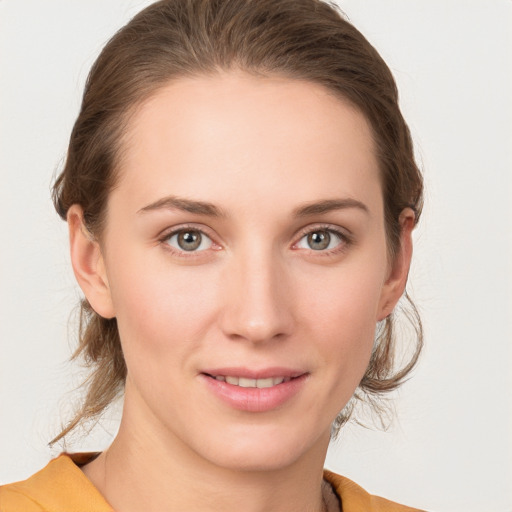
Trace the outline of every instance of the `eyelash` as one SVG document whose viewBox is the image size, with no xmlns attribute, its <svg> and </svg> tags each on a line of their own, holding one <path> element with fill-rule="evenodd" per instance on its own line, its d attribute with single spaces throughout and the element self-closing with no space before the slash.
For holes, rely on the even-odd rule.
<svg viewBox="0 0 512 512">
<path fill-rule="evenodd" d="M 319 250 L 309 249 L 309 251 L 319 257 L 332 256 L 344 252 L 349 246 L 353 244 L 353 240 L 352 236 L 338 228 L 333 227 L 332 225 L 325 224 L 304 228 L 299 234 L 297 241 L 292 244 L 292 249 L 299 250 L 296 246 L 301 242 L 304 237 L 316 232 L 326 232 L 334 235 L 340 239 L 340 243 L 335 248 L 324 250 Z M 157 240 L 163 245 L 165 249 L 169 251 L 176 256 L 186 258 L 192 258 L 197 257 L 202 253 L 207 251 L 207 249 L 199 251 L 187 251 L 174 248 L 168 242 L 173 236 L 182 232 L 193 231 L 197 232 L 210 239 L 213 246 L 216 246 L 214 250 L 218 250 L 222 247 L 215 242 L 212 236 L 207 233 L 205 229 L 192 225 L 183 225 L 164 232 Z"/>
<path fill-rule="evenodd" d="M 298 240 L 294 243 L 292 247 L 296 247 L 303 238 L 313 233 L 320 232 L 326 232 L 330 234 L 333 234 L 340 239 L 340 243 L 335 248 L 324 250 L 319 250 L 309 249 L 310 252 L 319 257 L 330 257 L 341 253 L 345 251 L 353 244 L 353 237 L 345 231 L 333 226 L 329 224 L 323 224 L 305 228 L 300 232 Z"/>
<path fill-rule="evenodd" d="M 158 241 L 163 245 L 165 249 L 171 252 L 175 256 L 186 258 L 191 258 L 198 257 L 201 253 L 206 252 L 206 250 L 196 251 L 187 251 L 174 248 L 168 242 L 173 236 L 183 232 L 192 231 L 197 232 L 211 240 L 212 245 L 220 248 L 220 246 L 214 241 L 212 236 L 210 235 L 203 229 L 193 225 L 183 225 L 171 229 L 171 230 L 166 231 L 159 237 Z"/>
</svg>

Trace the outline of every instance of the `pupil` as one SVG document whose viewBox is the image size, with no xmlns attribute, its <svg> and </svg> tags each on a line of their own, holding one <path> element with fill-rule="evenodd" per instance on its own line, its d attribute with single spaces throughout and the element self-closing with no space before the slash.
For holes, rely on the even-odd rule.
<svg viewBox="0 0 512 512">
<path fill-rule="evenodd" d="M 180 248 L 186 251 L 192 251 L 196 249 L 200 246 L 201 242 L 201 234 L 196 231 L 185 231 L 178 234 L 178 244 Z"/>
<path fill-rule="evenodd" d="M 322 250 L 328 247 L 330 242 L 330 234 L 326 231 L 319 231 L 308 234 L 308 244 L 312 250 Z"/>
</svg>

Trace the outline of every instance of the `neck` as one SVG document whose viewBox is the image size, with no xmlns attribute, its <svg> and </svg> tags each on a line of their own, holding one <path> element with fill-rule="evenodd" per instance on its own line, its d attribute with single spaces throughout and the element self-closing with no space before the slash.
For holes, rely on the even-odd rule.
<svg viewBox="0 0 512 512">
<path fill-rule="evenodd" d="M 133 429 L 134 423 L 124 414 L 118 435 L 109 449 L 84 468 L 84 472 L 117 512 L 133 512 L 143 510 L 150 512 L 165 512 L 173 510 L 193 510 L 199 512 L 243 510 L 249 512 L 261 512 L 271 510 L 283 512 L 320 512 L 324 510 L 322 495 L 323 465 L 329 439 L 327 432 L 314 448 L 301 455 L 300 459 L 269 470 L 265 469 L 225 468 L 204 459 L 167 432 L 165 436 L 155 435 L 155 429 L 140 423 Z"/>
</svg>

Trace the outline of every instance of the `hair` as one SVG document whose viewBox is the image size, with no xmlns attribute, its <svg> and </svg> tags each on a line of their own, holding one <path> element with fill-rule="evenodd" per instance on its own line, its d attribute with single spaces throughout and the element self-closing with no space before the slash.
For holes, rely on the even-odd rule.
<svg viewBox="0 0 512 512">
<path fill-rule="evenodd" d="M 389 69 L 378 53 L 357 29 L 349 23 L 335 6 L 321 0 L 161 0 L 144 9 L 110 39 L 94 64 L 87 79 L 80 111 L 71 134 L 65 166 L 53 186 L 53 202 L 58 213 L 64 220 L 71 205 L 78 204 L 83 210 L 84 224 L 93 236 L 101 240 L 109 194 L 119 178 L 123 137 L 131 115 L 147 99 L 171 81 L 187 76 L 207 75 L 234 69 L 265 76 L 280 76 L 319 84 L 354 105 L 370 123 L 380 169 L 384 203 L 384 213 L 388 250 L 391 259 L 399 250 L 401 229 L 399 217 L 404 208 L 413 208 L 417 222 L 421 214 L 423 187 L 421 174 L 415 162 L 409 129 L 400 112 L 397 87 Z M 52 443 L 57 441 L 84 422 L 98 417 L 112 401 L 122 393 L 127 372 L 115 319 L 101 318 L 83 298 L 80 306 L 79 343 L 73 357 L 83 357 L 90 370 L 85 397 L 75 416 Z M 406 361 L 396 365 L 395 312 L 379 324 L 369 365 L 354 396 L 378 407 L 384 394 L 397 388 L 406 378 L 417 362 L 422 346 L 422 327 L 416 308 L 405 293 L 405 300 L 409 302 L 408 318 L 413 326 L 414 334 L 408 341 L 409 355 Z M 335 421 L 334 432 L 349 419 L 355 402 L 353 398 Z"/>
</svg>

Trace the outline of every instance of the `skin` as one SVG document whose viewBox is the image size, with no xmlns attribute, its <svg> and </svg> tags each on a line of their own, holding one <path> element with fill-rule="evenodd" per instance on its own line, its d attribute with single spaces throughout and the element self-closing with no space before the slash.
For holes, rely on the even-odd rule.
<svg viewBox="0 0 512 512">
<path fill-rule="evenodd" d="M 103 317 L 117 317 L 128 372 L 120 432 L 110 448 L 83 470 L 117 512 L 182 510 L 321 511 L 320 485 L 332 421 L 349 400 L 364 373 L 371 354 L 376 324 L 390 313 L 403 292 L 411 257 L 412 210 L 401 212 L 402 243 L 396 259 L 388 261 L 379 170 L 367 120 L 349 104 L 315 84 L 275 77 L 256 77 L 233 71 L 210 76 L 181 79 L 166 85 L 141 106 L 131 120 L 125 139 L 119 184 L 109 195 L 106 228 L 99 242 L 83 228 L 81 207 L 74 205 L 68 213 L 73 267 L 78 281 L 93 308 Z M 219 399 L 205 384 L 204 369 L 235 366 L 258 370 L 270 367 L 294 368 L 306 375 L 298 392 L 278 407 L 262 412 L 240 411 Z M 171 236 L 172 229 L 200 230 L 206 235 L 198 251 L 180 251 L 177 235 Z M 311 249 L 308 233 L 324 236 L 328 231 L 332 240 L 326 249 Z M 216 212 L 191 206 L 177 199 L 211 204 Z M 304 208 L 319 203 L 322 207 Z"/>
</svg>

